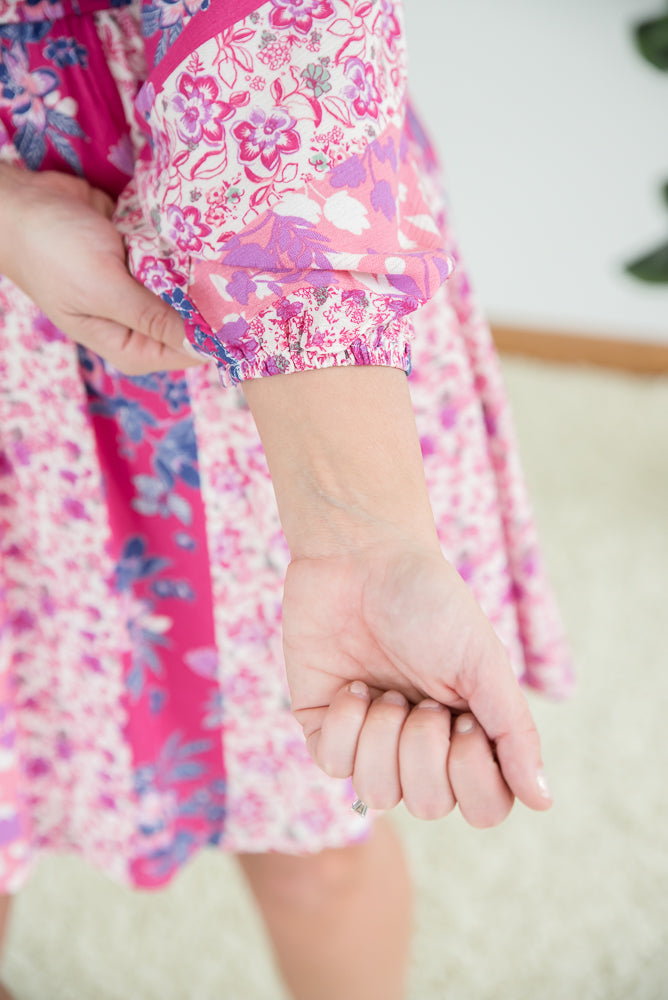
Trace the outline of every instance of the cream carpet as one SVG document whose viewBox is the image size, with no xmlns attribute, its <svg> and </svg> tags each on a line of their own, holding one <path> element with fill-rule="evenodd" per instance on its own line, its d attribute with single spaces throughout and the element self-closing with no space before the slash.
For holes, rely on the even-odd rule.
<svg viewBox="0 0 668 1000">
<path fill-rule="evenodd" d="M 502 828 L 474 832 L 456 816 L 427 825 L 398 814 L 418 885 L 418 923 L 410 1000 L 662 1000 L 668 996 L 668 656 L 668 380 L 629 377 L 508 359 L 505 368 L 546 555 L 576 655 L 580 689 L 574 702 L 559 706 L 532 699 L 543 735 L 546 762 L 557 804 L 550 814 L 536 815 L 519 806 Z M 23 1000 L 284 1000 L 264 948 L 261 930 L 232 862 L 209 854 L 199 857 L 165 893 L 134 896 L 69 858 L 45 861 L 17 902 L 4 968 L 6 981 Z"/>
</svg>

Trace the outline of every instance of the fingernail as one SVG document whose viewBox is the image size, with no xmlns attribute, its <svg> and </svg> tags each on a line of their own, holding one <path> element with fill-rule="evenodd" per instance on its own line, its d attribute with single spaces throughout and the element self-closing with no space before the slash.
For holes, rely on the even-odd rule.
<svg viewBox="0 0 668 1000">
<path fill-rule="evenodd" d="M 380 698 L 379 700 L 386 703 L 397 705 L 403 707 L 407 704 L 405 697 L 399 692 L 390 690 L 385 692 Z"/>
<path fill-rule="evenodd" d="M 549 785 L 545 772 L 541 769 L 537 773 L 537 783 L 541 796 L 546 799 L 551 799 L 552 797 L 550 792 Z"/>
<path fill-rule="evenodd" d="M 350 693 L 357 697 L 364 698 L 368 698 L 368 689 L 366 684 L 360 680 L 356 680 L 350 684 L 348 689 Z"/>
<path fill-rule="evenodd" d="M 443 711 L 445 708 L 445 706 L 438 702 L 432 699 L 426 699 L 419 703 L 417 707 L 420 709 L 425 709 L 433 711 Z"/>
<path fill-rule="evenodd" d="M 470 716 L 462 715 L 457 717 L 455 724 L 455 728 L 457 732 L 463 734 L 470 733 L 474 728 L 474 719 Z"/>
</svg>

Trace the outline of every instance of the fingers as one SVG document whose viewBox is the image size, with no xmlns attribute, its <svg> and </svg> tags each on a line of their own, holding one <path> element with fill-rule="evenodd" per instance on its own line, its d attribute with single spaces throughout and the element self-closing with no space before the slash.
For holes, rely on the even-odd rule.
<svg viewBox="0 0 668 1000">
<path fill-rule="evenodd" d="M 132 376 L 147 374 L 157 371 L 180 371 L 190 367 L 200 366 L 201 362 L 182 352 L 178 352 L 141 334 L 130 332 L 125 328 L 110 320 L 97 317 L 67 317 L 58 324 L 71 338 L 99 355 L 125 375 Z"/>
<path fill-rule="evenodd" d="M 409 713 L 409 704 L 403 695 L 395 691 L 387 691 L 370 704 L 358 741 L 353 773 L 353 785 L 358 796 L 372 809 L 385 810 L 394 808 L 403 797 L 399 771 L 399 745 L 403 725 Z"/>
<path fill-rule="evenodd" d="M 320 732 L 315 742 L 312 737 L 309 749 L 317 763 L 330 777 L 347 778 L 353 774 L 359 736 L 365 721 L 370 702 L 370 695 L 367 687 L 362 681 L 355 681 L 339 691 L 334 697 L 328 710 L 323 718 Z"/>
<path fill-rule="evenodd" d="M 511 791 L 526 805 L 535 810 L 549 809 L 552 803 L 543 768 L 539 736 L 526 699 L 501 644 L 494 635 L 492 642 L 479 656 L 472 690 L 467 691 L 469 708 L 496 749 L 496 755 L 504 778 Z"/>
<path fill-rule="evenodd" d="M 456 800 L 447 774 L 447 759 L 450 742 L 450 712 L 438 702 L 429 699 L 420 703 L 412 710 L 403 727 L 399 750 L 400 776 L 404 802 L 410 813 L 421 819 L 436 819 L 445 816 L 454 808 Z"/>
<path fill-rule="evenodd" d="M 481 828 L 494 826 L 503 822 L 512 808 L 514 797 L 505 781 L 484 731 L 471 714 L 467 713 L 456 717 L 447 763 L 449 780 L 461 812 L 468 823 L 475 827 Z"/>
<path fill-rule="evenodd" d="M 89 204 L 97 211 L 111 221 L 115 208 L 115 204 L 112 198 L 108 196 L 105 192 L 97 188 L 91 188 L 89 195 Z"/>
<path fill-rule="evenodd" d="M 105 276 L 104 286 L 97 286 L 98 301 L 98 314 L 131 331 L 167 347 L 184 357 L 188 357 L 183 350 L 185 331 L 184 323 L 180 315 L 169 304 L 149 290 L 129 274 L 123 259 L 119 258 L 109 264 Z"/>
<path fill-rule="evenodd" d="M 496 826 L 505 820 L 512 808 L 514 796 L 506 781 L 485 731 L 471 713 L 457 716 L 452 733 L 450 711 L 438 702 L 428 699 L 411 708 L 402 694 L 391 690 L 374 699 L 364 683 L 356 681 L 339 690 L 328 708 L 319 709 L 317 719 L 309 718 L 307 745 L 314 760 L 328 775 L 338 778 L 352 777 L 356 793 L 369 807 L 378 810 L 391 810 L 403 799 L 408 811 L 420 819 L 436 819 L 447 815 L 457 803 L 465 820 L 476 828 Z"/>
</svg>

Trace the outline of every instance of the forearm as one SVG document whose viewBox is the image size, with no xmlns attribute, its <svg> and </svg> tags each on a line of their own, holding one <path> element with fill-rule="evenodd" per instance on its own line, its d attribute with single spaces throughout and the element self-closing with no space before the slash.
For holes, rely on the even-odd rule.
<svg viewBox="0 0 668 1000">
<path fill-rule="evenodd" d="M 12 261 L 16 248 L 16 216 L 18 207 L 26 192 L 28 173 L 20 168 L 6 164 L 0 162 L 0 273 L 11 277 L 13 273 Z"/>
<path fill-rule="evenodd" d="M 382 365 L 331 368 L 247 381 L 243 388 L 258 428 L 268 461 L 284 530 L 293 558 L 333 554 L 399 537 L 434 548 L 438 543 L 426 488 L 421 453 L 405 373 Z"/>
</svg>

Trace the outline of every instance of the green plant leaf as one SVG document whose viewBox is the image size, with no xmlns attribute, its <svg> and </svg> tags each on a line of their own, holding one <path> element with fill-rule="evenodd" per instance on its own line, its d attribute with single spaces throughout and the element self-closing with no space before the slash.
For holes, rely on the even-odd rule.
<svg viewBox="0 0 668 1000">
<path fill-rule="evenodd" d="M 663 198 L 667 205 L 668 205 L 668 181 L 666 182 L 665 182 L 662 188 L 662 192 Z"/>
<path fill-rule="evenodd" d="M 625 270 L 635 277 L 646 282 L 657 283 L 668 283 L 668 243 L 667 243 L 648 254 L 626 265 Z"/>
<path fill-rule="evenodd" d="M 660 70 L 668 71 L 668 15 L 643 22 L 636 26 L 635 35 L 636 43 L 642 54 L 647 60 Z"/>
</svg>

